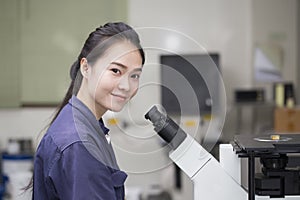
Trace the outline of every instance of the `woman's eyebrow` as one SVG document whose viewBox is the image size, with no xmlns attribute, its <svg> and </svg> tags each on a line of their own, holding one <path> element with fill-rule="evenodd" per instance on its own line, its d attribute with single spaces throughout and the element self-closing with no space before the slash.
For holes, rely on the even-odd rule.
<svg viewBox="0 0 300 200">
<path fill-rule="evenodd" d="M 117 65 L 121 67 L 122 68 L 127 69 L 129 68 L 125 65 L 121 63 L 117 62 L 112 62 L 111 64 Z M 134 71 L 142 71 L 142 67 L 138 67 L 140 68 L 135 68 Z"/>
</svg>

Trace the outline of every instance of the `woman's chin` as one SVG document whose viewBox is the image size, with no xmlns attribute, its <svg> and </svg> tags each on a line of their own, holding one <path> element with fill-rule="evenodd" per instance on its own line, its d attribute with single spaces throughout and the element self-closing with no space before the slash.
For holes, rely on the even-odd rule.
<svg viewBox="0 0 300 200">
<path fill-rule="evenodd" d="M 125 107 L 111 107 L 109 110 L 113 112 L 118 112 L 123 111 L 121 110 Z"/>
</svg>

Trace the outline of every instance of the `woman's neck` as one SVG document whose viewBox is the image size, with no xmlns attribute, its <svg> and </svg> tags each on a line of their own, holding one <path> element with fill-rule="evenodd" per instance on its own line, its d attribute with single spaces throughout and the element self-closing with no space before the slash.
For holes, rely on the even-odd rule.
<svg viewBox="0 0 300 200">
<path fill-rule="evenodd" d="M 81 89 L 78 91 L 77 98 L 89 108 L 96 118 L 98 120 L 100 120 L 104 114 L 107 110 L 104 109 L 99 107 L 96 101 L 87 94 L 84 93 Z"/>
</svg>

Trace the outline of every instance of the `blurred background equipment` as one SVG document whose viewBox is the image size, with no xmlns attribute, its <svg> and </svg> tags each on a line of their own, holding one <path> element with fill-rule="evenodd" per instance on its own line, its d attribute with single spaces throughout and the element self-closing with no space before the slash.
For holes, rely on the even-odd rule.
<svg viewBox="0 0 300 200">
<path fill-rule="evenodd" d="M 12 200 L 27 200 L 31 199 L 31 191 L 25 191 L 24 188 L 29 185 L 30 181 L 32 177 L 33 165 L 33 148 L 31 139 L 17 138 L 10 138 L 7 144 L 6 150 L 2 154 L 2 172 L 4 176 L 8 179 L 5 185 L 5 198 Z"/>
</svg>

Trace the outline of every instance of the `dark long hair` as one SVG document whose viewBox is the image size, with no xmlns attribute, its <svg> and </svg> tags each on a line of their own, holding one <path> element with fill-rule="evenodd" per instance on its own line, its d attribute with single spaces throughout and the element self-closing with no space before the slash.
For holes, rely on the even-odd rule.
<svg viewBox="0 0 300 200">
<path fill-rule="evenodd" d="M 89 35 L 79 55 L 76 60 L 71 67 L 70 72 L 71 82 L 67 92 L 63 100 L 59 106 L 50 124 L 51 125 L 57 117 L 62 109 L 68 102 L 72 95 L 77 95 L 79 89 L 81 84 L 82 78 L 80 71 L 80 62 L 82 58 L 87 58 L 88 62 L 94 62 L 98 58 L 102 56 L 106 51 L 106 50 L 114 44 L 123 40 L 126 40 L 132 43 L 139 50 L 142 60 L 143 65 L 145 61 L 145 55 L 140 43 L 139 35 L 134 31 L 132 27 L 122 22 L 117 22 L 115 23 L 107 23 L 104 25 L 97 28 L 92 32 Z"/>
<path fill-rule="evenodd" d="M 83 78 L 80 72 L 80 62 L 82 58 L 86 58 L 89 63 L 93 63 L 107 51 L 110 47 L 118 42 L 128 41 L 132 44 L 138 49 L 142 59 L 142 66 L 145 62 L 145 55 L 140 43 L 139 35 L 134 31 L 132 27 L 122 22 L 116 22 L 114 23 L 108 23 L 95 29 L 94 31 L 90 33 L 83 46 L 80 53 L 75 62 L 71 65 L 70 72 L 71 82 L 66 94 L 63 100 L 57 109 L 49 125 L 50 126 L 55 120 L 63 108 L 68 102 L 72 95 L 77 95 L 79 89 Z M 33 179 L 31 179 L 30 183 L 23 189 L 27 190 L 33 187 Z"/>
</svg>

